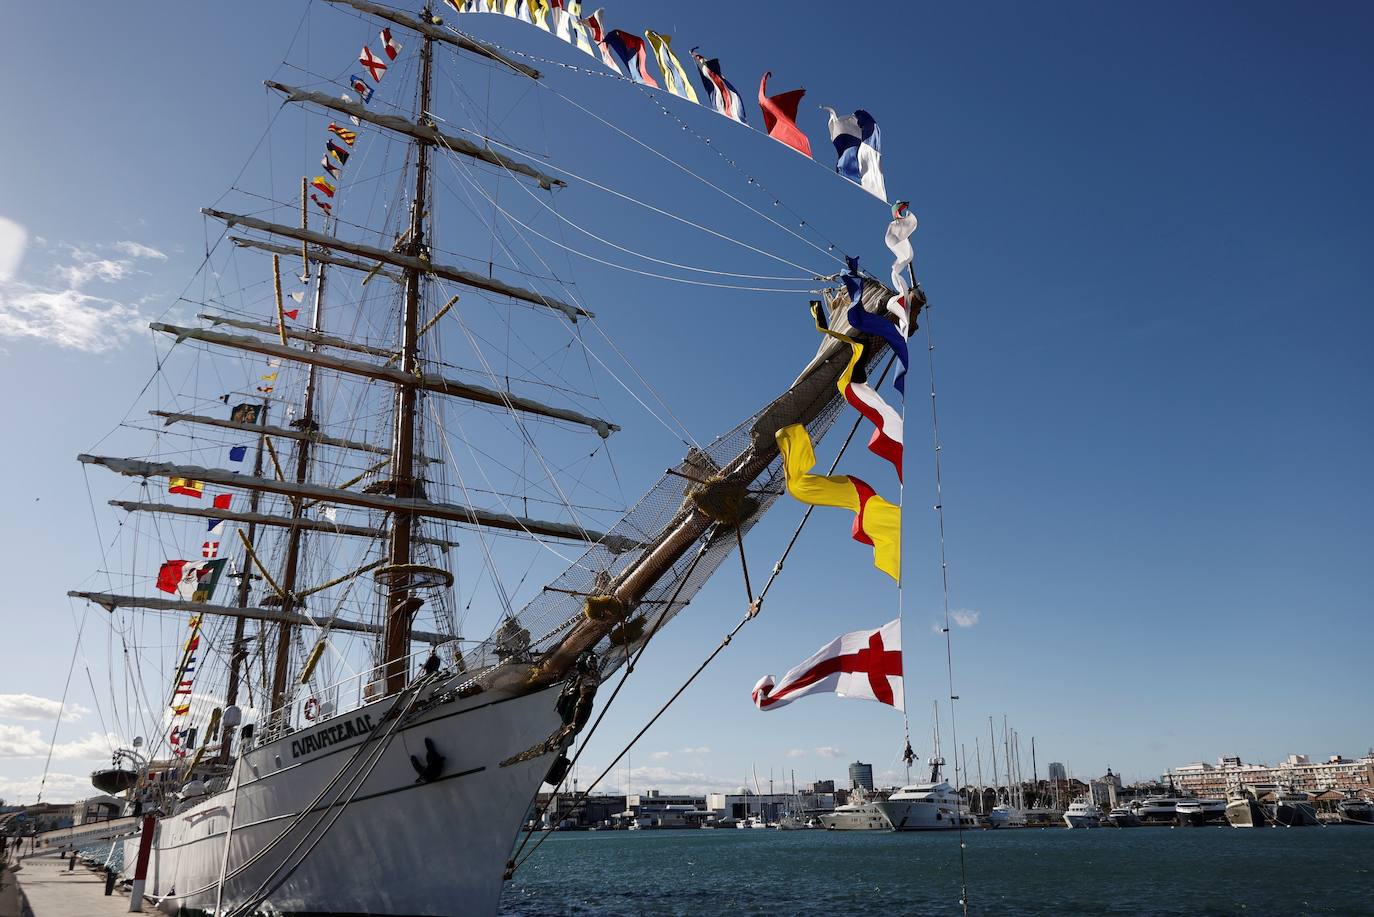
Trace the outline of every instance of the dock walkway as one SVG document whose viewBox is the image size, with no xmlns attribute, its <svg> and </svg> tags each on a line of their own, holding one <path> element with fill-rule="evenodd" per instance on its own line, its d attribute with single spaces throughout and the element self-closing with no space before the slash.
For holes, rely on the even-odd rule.
<svg viewBox="0 0 1374 917">
<path fill-rule="evenodd" d="M 3 881 L 7 888 L 17 882 L 21 900 L 13 917 L 114 917 L 129 913 L 129 896 L 117 887 L 110 897 L 104 896 L 105 880 L 103 871 L 94 871 L 78 862 L 74 870 L 69 871 L 66 857 L 56 852 L 45 852 L 22 860 L 23 868 L 17 872 L 7 872 Z M 5 907 L 6 900 L 0 897 L 0 917 L 12 917 Z M 27 900 L 28 910 L 23 909 L 23 900 Z M 151 907 L 145 907 L 145 912 L 152 912 Z"/>
</svg>

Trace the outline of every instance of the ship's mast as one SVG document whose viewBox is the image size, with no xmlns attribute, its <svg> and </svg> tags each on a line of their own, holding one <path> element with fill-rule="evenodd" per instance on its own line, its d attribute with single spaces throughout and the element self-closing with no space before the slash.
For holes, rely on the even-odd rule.
<svg viewBox="0 0 1374 917">
<path fill-rule="evenodd" d="M 405 661 L 409 653 L 410 624 L 420 602 L 412 597 L 407 567 L 412 563 L 411 554 L 414 514 L 399 510 L 392 517 L 389 583 L 382 655 L 386 694 L 395 694 L 403 689 L 408 677 Z M 417 496 L 414 472 L 415 436 L 418 390 L 414 382 L 404 381 L 396 385 L 396 419 L 392 468 L 394 495 L 404 500 Z M 417 374 L 419 317 L 422 304 L 421 270 L 411 265 L 404 269 L 405 284 L 400 346 L 400 368 L 409 381 Z M 415 187 L 410 213 L 410 226 L 405 238 L 404 253 L 415 259 L 427 255 L 424 219 L 428 188 L 428 144 L 417 143 Z M 433 57 L 432 42 L 428 33 L 423 33 L 417 123 L 426 123 L 429 117 Z M 424 22 L 431 20 L 431 10 L 427 5 L 422 14 Z"/>
<path fill-rule="evenodd" d="M 285 723 L 288 719 L 285 708 L 294 624 L 285 617 L 279 624 L 272 684 L 270 709 Z M 281 583 L 281 611 L 289 616 L 300 602 L 296 595 L 301 543 L 305 529 L 294 524 L 288 531 L 286 554 Z M 308 435 L 319 429 L 315 419 L 315 399 L 318 367 L 311 363 L 308 368 L 301 417 L 292 424 Z M 299 485 L 307 483 L 312 441 L 308 436 L 296 442 L 294 480 Z M 317 333 L 321 328 L 325 288 L 326 268 L 322 263 L 317 272 L 311 327 Z M 291 518 L 293 522 L 302 519 L 305 509 L 305 499 L 296 497 L 291 504 Z"/>
<path fill-rule="evenodd" d="M 231 649 L 225 704 L 226 709 L 237 704 L 240 684 L 240 665 L 248 658 L 244 643 L 246 618 L 236 618 L 234 628 L 234 634 Z M 245 547 L 237 589 L 236 602 L 239 608 L 248 608 L 251 586 L 251 559 Z M 265 434 L 259 436 L 255 452 L 253 475 L 258 478 L 262 475 Z M 249 546 L 255 545 L 257 526 L 255 522 L 249 522 L 246 528 L 246 539 Z M 259 508 L 260 496 L 259 491 L 251 491 L 249 498 L 249 512 L 256 514 Z M 259 424 L 265 427 L 270 403 L 264 398 L 260 409 Z"/>
</svg>

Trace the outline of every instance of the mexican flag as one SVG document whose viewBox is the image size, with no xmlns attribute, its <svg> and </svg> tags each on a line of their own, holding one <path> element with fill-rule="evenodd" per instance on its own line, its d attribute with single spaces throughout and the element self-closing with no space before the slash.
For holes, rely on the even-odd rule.
<svg viewBox="0 0 1374 917">
<path fill-rule="evenodd" d="M 227 558 L 210 560 L 172 560 L 164 562 L 159 571 L 156 585 L 159 590 L 174 594 L 180 598 L 196 602 L 208 602 L 212 596 Z"/>
</svg>

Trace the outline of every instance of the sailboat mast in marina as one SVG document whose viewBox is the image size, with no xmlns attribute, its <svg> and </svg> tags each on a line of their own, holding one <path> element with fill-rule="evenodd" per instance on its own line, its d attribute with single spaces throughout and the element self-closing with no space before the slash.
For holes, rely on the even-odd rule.
<svg viewBox="0 0 1374 917">
<path fill-rule="evenodd" d="M 520 368 L 499 344 L 544 335 L 571 353 L 594 314 L 575 295 L 546 293 L 548 269 L 522 271 L 492 226 L 463 223 L 444 170 L 516 185 L 533 198 L 571 185 L 446 113 L 440 64 L 473 62 L 528 83 L 544 76 L 526 61 L 450 28 L 432 8 L 413 13 L 360 0 L 327 0 L 367 24 L 373 39 L 344 94 L 268 81 L 287 105 L 330 119 L 322 176 L 302 184 L 300 199 L 242 208 L 205 207 L 236 273 L 254 276 L 238 293 L 212 292 L 199 300 L 198 320 L 159 320 L 150 327 L 195 369 L 189 394 L 170 381 L 151 424 L 155 447 L 135 457 L 84 453 L 79 461 L 124 477 L 138 498 L 111 500 L 153 548 L 175 559 L 179 537 L 207 531 L 200 557 L 166 562 L 152 590 L 146 570 L 131 573 L 125 587 L 71 592 L 118 617 L 176 629 L 167 737 L 153 745 L 135 793 L 154 820 L 139 843 L 151 850 L 145 891 L 170 912 L 217 914 L 494 914 L 514 843 L 541 784 L 560 785 L 603 681 L 662 631 L 785 491 L 778 432 L 798 425 L 818 443 L 845 406 L 840 382 L 887 359 L 891 340 L 867 322 L 893 323 L 891 302 L 903 297 L 905 331 L 913 330 L 924 298 L 911 284 L 901 291 L 858 273 L 793 278 L 803 313 L 811 294 L 828 333 L 799 373 L 756 392 L 762 406 L 708 445 L 694 445 L 626 511 L 597 513 L 578 503 L 567 455 L 599 455 L 620 426 L 600 414 L 606 403 Z M 506 550 L 566 566 L 519 608 L 497 573 Z M 343 211 L 340 174 L 385 151 L 369 182 L 393 188 L 386 204 Z M 488 581 L 493 628 L 485 640 L 464 639 L 468 608 L 455 586 L 459 577 Z M 503 255 L 480 268 L 455 257 L 456 246 L 480 236 Z M 558 5 L 555 19 L 576 48 L 588 24 Z M 371 98 L 414 77 L 413 107 Z M 452 354 L 455 327 L 471 353 Z M 241 371 L 250 383 L 224 382 Z"/>
</svg>

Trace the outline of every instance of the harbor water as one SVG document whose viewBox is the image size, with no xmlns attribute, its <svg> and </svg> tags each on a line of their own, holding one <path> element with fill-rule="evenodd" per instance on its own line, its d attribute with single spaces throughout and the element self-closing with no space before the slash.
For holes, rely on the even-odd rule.
<svg viewBox="0 0 1374 917">
<path fill-rule="evenodd" d="M 952 833 L 719 830 L 557 833 L 507 882 L 500 913 L 506 917 L 561 915 L 752 915 L 914 914 L 958 915 L 960 871 L 958 840 Z M 1311 914 L 1374 915 L 1374 828 L 1335 826 L 1303 829 L 1157 828 L 1079 830 L 1027 829 L 965 832 L 965 856 L 971 915 L 1298 915 Z"/>
</svg>

